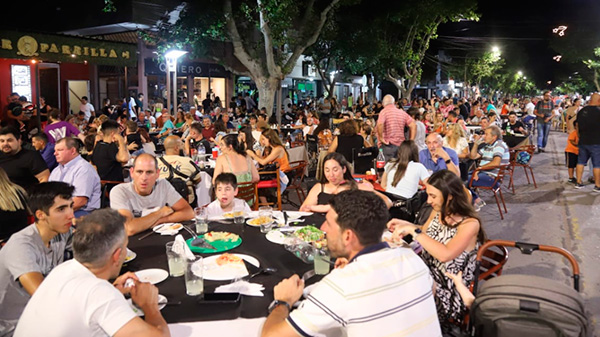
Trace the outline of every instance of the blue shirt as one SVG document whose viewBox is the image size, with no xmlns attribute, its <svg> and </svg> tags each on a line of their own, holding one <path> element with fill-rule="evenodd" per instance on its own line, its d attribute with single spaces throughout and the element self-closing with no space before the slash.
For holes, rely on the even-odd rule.
<svg viewBox="0 0 600 337">
<path fill-rule="evenodd" d="M 175 127 L 172 121 L 169 119 L 164 123 L 163 127 L 160 132 L 161 134 L 167 131 L 167 130 L 171 130 L 175 128 Z"/>
<path fill-rule="evenodd" d="M 100 178 L 94 167 L 80 156 L 79 155 L 64 165 L 59 165 L 50 173 L 49 181 L 61 181 L 72 185 L 76 188 L 73 193 L 73 197 L 79 196 L 80 197 L 88 197 L 88 203 L 79 209 L 85 211 L 90 212 L 101 207 L 100 206 L 101 188 Z"/>
<path fill-rule="evenodd" d="M 52 171 L 57 165 L 56 159 L 54 155 L 54 144 L 50 143 L 47 143 L 45 147 L 40 152 L 41 155 L 47 165 L 49 170 Z"/>
<path fill-rule="evenodd" d="M 446 163 L 442 158 L 438 158 L 436 163 L 434 162 L 428 149 L 424 149 L 419 152 L 419 161 L 425 166 L 427 170 L 431 170 L 432 172 L 436 172 L 441 170 L 448 169 Z M 459 161 L 457 153 L 453 150 L 444 146 L 443 148 L 449 156 L 451 161 L 457 166 L 459 165 Z"/>
</svg>

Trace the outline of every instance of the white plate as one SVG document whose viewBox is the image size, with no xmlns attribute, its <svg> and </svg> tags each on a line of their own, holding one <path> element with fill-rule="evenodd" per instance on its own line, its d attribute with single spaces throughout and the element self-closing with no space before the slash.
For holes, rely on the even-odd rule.
<svg viewBox="0 0 600 337">
<path fill-rule="evenodd" d="M 130 248 L 127 248 L 127 252 L 126 259 L 125 257 L 124 263 L 127 263 L 133 260 L 137 257 L 137 254 L 129 249 Z"/>
<path fill-rule="evenodd" d="M 300 217 L 309 216 L 313 214 L 312 212 L 308 212 L 292 211 L 286 211 L 287 214 L 289 219 L 299 219 Z"/>
<path fill-rule="evenodd" d="M 139 308 L 133 304 L 132 299 L 127 299 L 127 301 L 132 309 L 136 315 L 141 317 L 145 315 L 145 314 L 142 309 Z M 166 297 L 160 294 L 158 296 L 158 302 L 164 302 L 163 304 L 159 304 L 159 307 L 158 305 L 159 310 L 162 310 L 166 305 L 167 300 Z"/>
<path fill-rule="evenodd" d="M 174 235 L 178 233 L 183 227 L 184 226 L 180 223 L 166 223 L 159 225 L 152 228 L 152 230 L 156 233 L 163 235 Z M 180 225 L 178 229 L 175 229 L 169 228 L 174 225 Z"/>
<path fill-rule="evenodd" d="M 204 273 L 203 278 L 206 280 L 221 281 L 232 280 L 238 277 L 242 277 L 248 275 L 248 271 L 244 264 L 236 265 L 231 265 L 219 266 L 216 262 L 217 258 L 222 254 L 220 254 L 207 257 L 203 259 L 204 269 Z M 255 258 L 251 256 L 243 254 L 233 254 L 245 260 L 255 266 L 260 267 L 259 261 Z"/>
<path fill-rule="evenodd" d="M 141 282 L 148 282 L 154 284 L 160 283 L 161 282 L 168 278 L 169 274 L 166 270 L 155 268 L 153 269 L 147 269 L 135 272 L 136 275 Z"/>
<path fill-rule="evenodd" d="M 273 229 L 266 234 L 266 239 L 271 242 L 278 244 L 284 244 L 285 240 L 287 236 L 284 234 L 278 229 Z M 294 227 L 293 231 L 289 231 L 292 232 L 301 228 L 303 227 Z"/>
</svg>

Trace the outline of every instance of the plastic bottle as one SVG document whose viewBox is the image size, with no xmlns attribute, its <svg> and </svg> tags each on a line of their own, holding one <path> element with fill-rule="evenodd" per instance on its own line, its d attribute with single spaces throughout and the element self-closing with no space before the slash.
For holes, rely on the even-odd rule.
<svg viewBox="0 0 600 337">
<path fill-rule="evenodd" d="M 376 166 L 377 170 L 379 173 L 383 173 L 386 161 L 383 153 L 383 149 L 379 149 L 379 152 L 376 159 Z"/>
</svg>

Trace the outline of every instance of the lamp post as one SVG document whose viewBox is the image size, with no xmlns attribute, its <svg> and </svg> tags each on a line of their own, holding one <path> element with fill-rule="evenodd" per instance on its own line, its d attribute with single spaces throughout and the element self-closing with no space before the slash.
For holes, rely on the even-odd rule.
<svg viewBox="0 0 600 337">
<path fill-rule="evenodd" d="M 167 108 L 170 112 L 171 101 L 171 97 L 170 92 L 171 88 L 170 84 L 171 72 L 175 73 L 174 74 L 173 81 L 173 90 L 172 94 L 173 102 L 173 115 L 175 112 L 177 101 L 177 62 L 180 57 L 188 53 L 187 51 L 173 49 L 165 52 L 165 57 L 167 65 L 167 76 L 166 80 L 167 92 Z"/>
</svg>

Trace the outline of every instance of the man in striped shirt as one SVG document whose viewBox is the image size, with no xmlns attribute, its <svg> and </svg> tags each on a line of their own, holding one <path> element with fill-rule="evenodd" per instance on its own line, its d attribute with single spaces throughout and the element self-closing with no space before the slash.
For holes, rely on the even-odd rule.
<svg viewBox="0 0 600 337">
<path fill-rule="evenodd" d="M 425 264 L 411 249 L 405 248 L 392 249 L 381 240 L 388 217 L 388 212 L 382 200 L 370 191 L 342 191 L 330 201 L 331 208 L 321 228 L 327 233 L 328 247 L 332 256 L 337 257 L 336 268 L 312 289 L 298 308 L 290 313 L 290 306 L 302 296 L 305 283 L 296 275 L 282 281 L 274 289 L 274 301 L 269 308 L 270 313 L 263 327 L 262 336 L 356 336 L 441 336 L 432 290 L 432 280 Z"/>
<path fill-rule="evenodd" d="M 483 141 L 477 140 L 470 153 L 470 158 L 474 160 L 481 159 L 478 167 L 486 171 L 480 173 L 476 172 L 472 173 L 474 177 L 473 187 L 484 186 L 490 186 L 495 179 L 499 170 L 496 166 L 509 164 L 510 158 L 509 148 L 502 139 L 502 134 L 501 129 L 497 126 L 493 125 L 487 127 L 484 134 Z M 479 146 L 484 142 L 485 146 Z M 468 181 L 472 180 L 470 175 Z"/>
<path fill-rule="evenodd" d="M 383 104 L 384 108 L 380 113 L 376 127 L 378 142 L 378 146 L 383 149 L 383 153 L 387 162 L 388 161 L 395 158 L 397 154 L 398 148 L 405 139 L 405 127 L 409 126 L 409 139 L 414 140 L 416 133 L 416 124 L 413 118 L 409 116 L 406 112 L 395 107 L 395 98 L 391 95 L 386 95 L 383 99 Z"/>
</svg>

